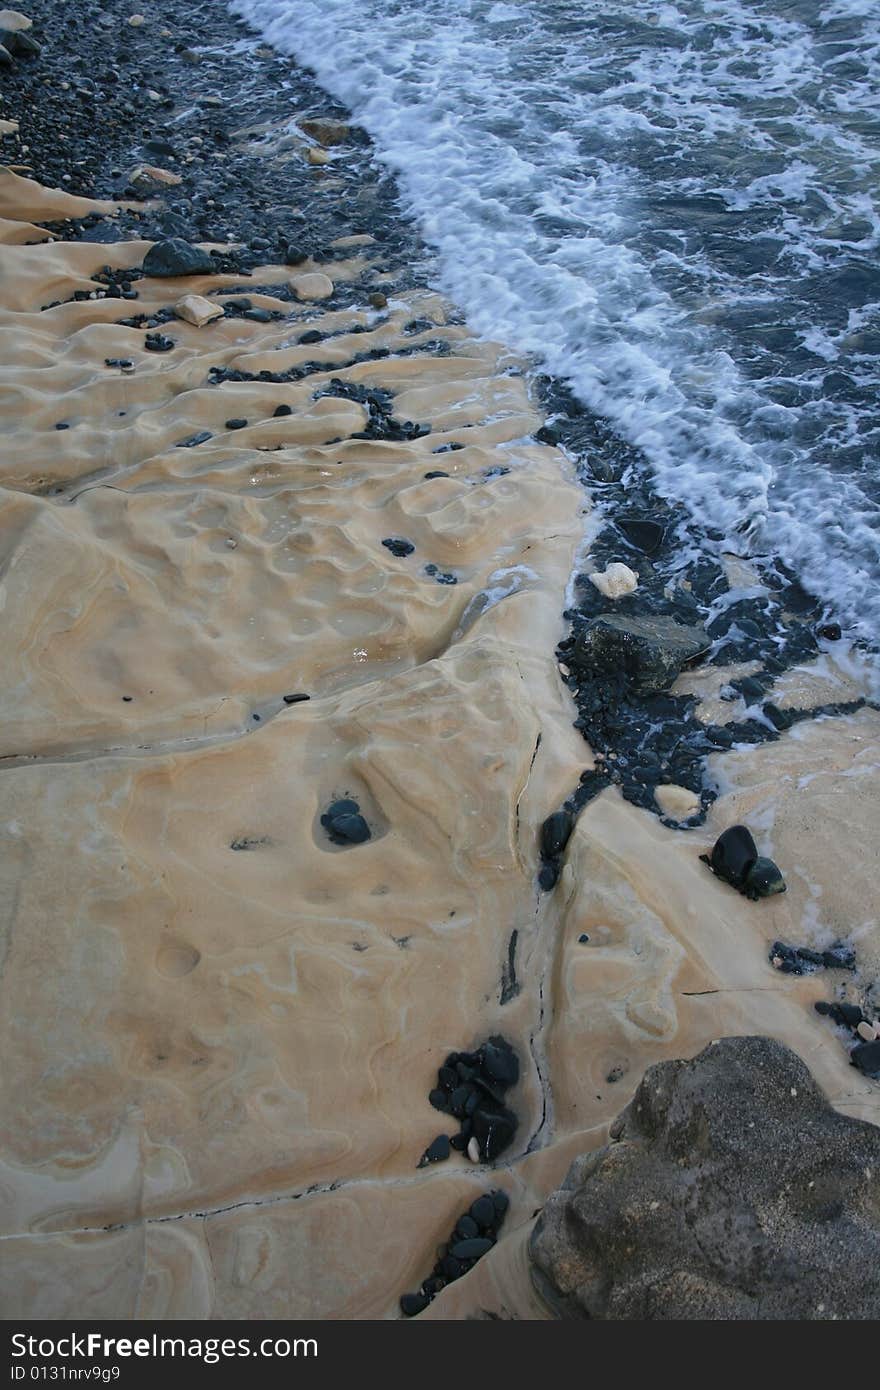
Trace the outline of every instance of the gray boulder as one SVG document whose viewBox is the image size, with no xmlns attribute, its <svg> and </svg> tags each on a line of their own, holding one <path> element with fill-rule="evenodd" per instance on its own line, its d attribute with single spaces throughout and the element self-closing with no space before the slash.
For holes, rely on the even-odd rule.
<svg viewBox="0 0 880 1390">
<path fill-rule="evenodd" d="M 583 681 L 599 677 L 620 674 L 638 689 L 647 692 L 667 689 L 674 681 L 682 668 L 709 649 L 712 641 L 705 629 L 697 625 L 685 625 L 668 616 L 628 616 L 608 614 L 591 619 L 577 635 L 574 647 L 567 661 L 574 674 Z"/>
<path fill-rule="evenodd" d="M 874 1319 L 880 1315 L 880 1129 L 834 1111 L 799 1058 L 776 1041 L 753 1037 L 722 1039 L 691 1060 L 660 1063 L 647 1071 L 632 1101 L 613 1126 L 611 1144 L 574 1162 L 561 1189 L 548 1200 L 530 1239 L 531 1276 L 540 1295 L 559 1317 L 604 1319 Z"/>
</svg>

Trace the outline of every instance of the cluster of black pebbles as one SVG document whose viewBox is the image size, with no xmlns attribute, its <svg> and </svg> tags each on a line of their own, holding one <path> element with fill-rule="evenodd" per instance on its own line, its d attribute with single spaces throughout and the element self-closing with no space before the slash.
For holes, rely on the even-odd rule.
<svg viewBox="0 0 880 1390">
<path fill-rule="evenodd" d="M 343 798 L 334 801 L 320 819 L 321 823 L 332 843 L 339 846 L 349 846 L 364 843 L 372 837 L 368 823 L 360 812 L 359 802 L 351 798 Z"/>
<path fill-rule="evenodd" d="M 828 1017 L 837 1025 L 848 1030 L 854 1045 L 849 1053 L 851 1064 L 872 1079 L 880 1079 L 880 1014 L 876 1010 L 872 1016 L 865 1012 L 861 1006 L 846 1002 L 833 1003 L 825 1001 L 817 1001 L 814 1006 L 817 1013 Z"/>
<path fill-rule="evenodd" d="M 429 1093 L 429 1100 L 434 1108 L 459 1120 L 460 1132 L 450 1138 L 439 1135 L 423 1157 L 423 1161 L 436 1162 L 441 1155 L 448 1158 L 450 1148 L 468 1155 L 475 1162 L 491 1163 L 511 1144 L 517 1129 L 517 1117 L 504 1103 L 505 1093 L 518 1082 L 520 1072 L 518 1056 L 502 1036 L 493 1036 L 475 1052 L 452 1052 L 438 1070 L 438 1086 Z M 436 1155 L 429 1158 L 432 1149 Z"/>
<path fill-rule="evenodd" d="M 442 1289 L 469 1271 L 478 1260 L 492 1248 L 495 1243 L 509 1205 L 509 1199 L 503 1191 L 496 1190 L 478 1197 L 459 1219 L 446 1244 L 439 1248 L 432 1274 L 422 1284 L 418 1292 L 404 1294 L 400 1300 L 400 1308 L 405 1316 L 411 1317 L 421 1313 Z"/>
</svg>

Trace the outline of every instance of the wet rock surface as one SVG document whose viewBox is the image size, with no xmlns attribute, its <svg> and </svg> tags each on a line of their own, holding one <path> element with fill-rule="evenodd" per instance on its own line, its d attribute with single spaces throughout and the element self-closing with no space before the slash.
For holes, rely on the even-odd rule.
<svg viewBox="0 0 880 1390">
<path fill-rule="evenodd" d="M 648 1070 L 631 1103 L 612 1127 L 612 1144 L 575 1161 L 563 1185 L 548 1201 L 533 1232 L 530 1248 L 535 1286 L 559 1317 L 609 1319 L 874 1319 L 880 1294 L 880 1129 L 834 1111 L 801 1060 L 785 1047 L 764 1037 L 724 1038 L 689 1061 L 664 1062 Z"/>
<path fill-rule="evenodd" d="M 575 722 L 597 759 L 596 774 L 572 793 L 565 805 L 575 813 L 608 784 L 618 785 L 624 798 L 658 815 L 671 827 L 687 829 L 701 824 L 718 794 L 717 780 L 707 771 L 707 759 L 734 746 L 771 742 L 798 722 L 823 715 L 853 713 L 866 702 L 862 699 L 781 710 L 769 696 L 782 673 L 819 655 L 823 645 L 844 635 L 822 600 L 807 592 L 792 571 L 771 555 L 750 558 L 756 583 L 742 588 L 728 572 L 730 539 L 696 521 L 684 506 L 659 496 L 646 458 L 609 424 L 579 404 L 565 385 L 549 377 L 539 377 L 537 387 L 550 420 L 535 437 L 565 449 L 594 500 L 602 507 L 601 528 L 589 548 L 589 570 L 575 577 L 574 604 L 564 614 L 572 627 L 557 649 L 563 676 L 579 708 Z M 746 689 L 733 682 L 730 701 L 744 697 L 745 709 L 725 723 L 698 720 L 698 699 L 669 689 L 675 674 L 675 635 L 682 637 L 680 665 L 693 660 L 716 668 L 750 660 L 759 666 Z M 656 797 L 656 787 L 671 783 L 695 793 L 699 808 L 681 821 L 665 812 Z M 590 576 L 622 563 L 638 573 L 638 588 L 629 593 L 601 592 Z M 689 654 L 682 629 L 691 631 L 694 645 Z M 674 645 L 649 640 L 668 633 Z M 702 652 L 698 651 L 697 630 L 706 633 Z"/>
</svg>

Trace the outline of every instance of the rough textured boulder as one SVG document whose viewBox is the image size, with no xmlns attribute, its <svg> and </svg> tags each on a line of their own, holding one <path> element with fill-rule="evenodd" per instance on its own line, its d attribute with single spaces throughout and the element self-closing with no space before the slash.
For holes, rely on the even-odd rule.
<svg viewBox="0 0 880 1390">
<path fill-rule="evenodd" d="M 711 640 L 703 627 L 682 624 L 668 616 L 621 616 L 610 614 L 594 618 L 579 631 L 568 664 L 581 680 L 591 680 L 598 676 L 620 675 L 642 691 L 664 690 L 673 683 L 683 666 L 708 650 Z"/>
<path fill-rule="evenodd" d="M 534 1286 L 561 1317 L 619 1319 L 874 1319 L 880 1308 L 880 1128 L 833 1111 L 804 1064 L 782 1044 L 755 1037 L 722 1039 L 690 1061 L 665 1062 L 648 1069 L 631 1103 L 611 1128 L 613 1143 L 574 1162 L 562 1188 L 550 1198 L 535 1227 L 530 1246 Z"/>
</svg>

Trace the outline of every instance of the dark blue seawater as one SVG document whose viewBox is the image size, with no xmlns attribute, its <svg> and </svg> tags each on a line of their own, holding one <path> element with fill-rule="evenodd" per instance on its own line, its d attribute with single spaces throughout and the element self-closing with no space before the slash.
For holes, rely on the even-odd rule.
<svg viewBox="0 0 880 1390">
<path fill-rule="evenodd" d="M 369 132 L 436 256 L 435 279 L 466 310 L 473 327 L 530 353 L 647 456 L 661 495 L 684 503 L 697 519 L 725 533 L 727 547 L 741 553 L 780 555 L 861 636 L 880 637 L 880 216 L 880 7 L 875 0 L 628 0 L 620 5 L 583 0 L 234 0 L 233 7 L 281 49 L 307 65 Z"/>
</svg>

